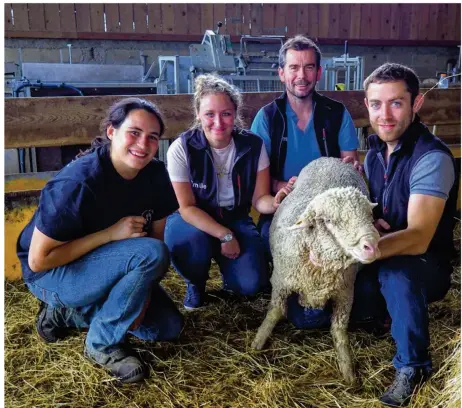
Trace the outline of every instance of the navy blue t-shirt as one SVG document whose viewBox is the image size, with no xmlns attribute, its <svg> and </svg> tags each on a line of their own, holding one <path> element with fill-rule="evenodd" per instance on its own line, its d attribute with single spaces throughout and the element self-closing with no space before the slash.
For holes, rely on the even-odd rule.
<svg viewBox="0 0 462 408">
<path fill-rule="evenodd" d="M 164 218 L 178 209 L 178 204 L 164 163 L 157 160 L 152 161 L 131 180 L 126 180 L 117 173 L 109 157 L 109 145 L 97 148 L 92 152 L 73 161 L 60 171 L 42 190 L 38 207 L 29 223 L 20 234 L 17 244 L 17 253 L 21 263 L 24 280 L 31 282 L 43 275 L 47 271 L 36 273 L 30 270 L 28 263 L 28 254 L 33 231 L 35 226 L 46 236 L 59 241 L 70 241 L 107 228 L 127 216 L 140 216 L 149 211 L 153 221 Z"/>
</svg>

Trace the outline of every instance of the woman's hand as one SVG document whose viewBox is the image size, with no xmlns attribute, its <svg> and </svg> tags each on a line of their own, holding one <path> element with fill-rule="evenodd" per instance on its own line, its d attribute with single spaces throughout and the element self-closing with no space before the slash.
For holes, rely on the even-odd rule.
<svg viewBox="0 0 462 408">
<path fill-rule="evenodd" d="M 289 179 L 289 180 L 277 193 L 273 201 L 273 207 L 277 208 L 286 196 L 290 194 L 293 190 L 293 186 L 298 177 L 294 176 Z"/>
<path fill-rule="evenodd" d="M 224 243 L 221 244 L 221 254 L 226 257 L 232 259 L 236 259 L 240 254 L 240 247 L 238 242 L 236 238 L 234 236 L 231 241 Z"/>
<path fill-rule="evenodd" d="M 109 241 L 115 241 L 130 238 L 143 237 L 148 234 L 142 230 L 146 220 L 143 216 L 129 216 L 121 219 L 116 223 L 107 229 L 107 233 L 109 234 Z"/>
<path fill-rule="evenodd" d="M 379 234 L 381 237 L 385 235 L 390 232 L 391 226 L 384 220 L 382 219 L 378 219 L 374 221 L 374 226 L 377 230 L 379 233 Z"/>
</svg>

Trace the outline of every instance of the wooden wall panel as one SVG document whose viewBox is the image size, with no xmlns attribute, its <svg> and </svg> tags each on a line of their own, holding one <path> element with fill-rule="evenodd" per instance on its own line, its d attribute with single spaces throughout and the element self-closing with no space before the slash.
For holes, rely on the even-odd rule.
<svg viewBox="0 0 462 408">
<path fill-rule="evenodd" d="M 29 31 L 29 20 L 28 9 L 27 4 L 17 4 L 13 3 L 12 5 L 14 21 L 14 30 L 17 31 Z"/>
<path fill-rule="evenodd" d="M 148 32 L 156 34 L 162 33 L 162 29 L 163 19 L 162 13 L 161 4 L 157 3 L 150 3 L 147 5 L 148 13 Z"/>
<path fill-rule="evenodd" d="M 187 34 L 188 28 L 187 3 L 173 3 L 174 17 L 174 25 L 173 32 L 176 34 Z"/>
<path fill-rule="evenodd" d="M 104 8 L 106 19 L 106 31 L 109 32 L 120 32 L 119 21 L 119 8 L 118 4 L 113 3 L 113 4 L 104 3 Z"/>
<path fill-rule="evenodd" d="M 126 33 L 132 32 L 134 31 L 133 24 L 134 19 L 133 10 L 133 4 L 131 3 L 120 3 L 119 6 L 119 12 L 120 30 L 121 32 Z"/>
<path fill-rule="evenodd" d="M 213 30 L 215 26 L 213 11 L 214 7 L 212 3 L 208 3 L 206 4 L 202 4 L 201 7 L 201 34 L 204 34 L 206 30 Z"/>
<path fill-rule="evenodd" d="M 148 9 L 148 5 L 146 4 L 141 3 L 137 3 L 133 5 L 133 11 L 135 27 L 134 31 L 138 33 L 147 33 L 148 31 L 147 21 Z"/>
<path fill-rule="evenodd" d="M 62 31 L 69 32 L 76 32 L 76 25 L 75 8 L 73 3 L 60 3 L 60 22 Z"/>
<path fill-rule="evenodd" d="M 13 3 L 5 5 L 5 34 L 7 38 L 54 38 L 111 39 L 112 34 L 114 39 L 168 41 L 197 41 L 207 29 L 216 30 L 216 23 L 221 20 L 224 25 L 220 32 L 232 35 L 235 42 L 241 34 L 264 35 L 274 34 L 292 36 L 302 32 L 322 42 L 339 44 L 344 40 L 352 40 L 356 44 L 390 45 L 402 43 L 408 45 L 457 45 L 460 41 L 460 3 L 405 3 L 401 4 L 369 3 L 352 4 L 346 3 L 215 3 L 107 3 L 60 3 Z M 10 18 L 12 9 L 15 16 Z M 106 17 L 106 28 L 103 22 Z"/>
<path fill-rule="evenodd" d="M 80 3 L 75 3 L 76 17 L 76 21 L 77 31 L 82 32 L 92 32 L 91 21 L 91 13 L 90 4 Z"/>
<path fill-rule="evenodd" d="M 104 20 L 104 5 L 102 4 L 91 4 L 90 7 L 90 16 L 91 26 L 92 32 L 103 32 L 105 31 Z"/>
<path fill-rule="evenodd" d="M 202 28 L 202 22 L 201 24 L 202 12 L 201 5 L 196 3 L 192 4 L 188 3 L 187 6 L 188 34 L 195 35 L 203 35 Z"/>
<path fill-rule="evenodd" d="M 45 20 L 44 5 L 37 3 L 28 3 L 29 13 L 29 27 L 31 31 L 45 31 Z"/>
</svg>

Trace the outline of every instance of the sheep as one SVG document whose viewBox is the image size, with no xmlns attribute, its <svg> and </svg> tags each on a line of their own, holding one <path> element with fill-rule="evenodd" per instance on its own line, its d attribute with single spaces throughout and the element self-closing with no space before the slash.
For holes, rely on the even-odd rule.
<svg viewBox="0 0 462 408">
<path fill-rule="evenodd" d="M 299 303 L 304 307 L 323 308 L 328 300 L 333 300 L 333 311 L 331 321 L 331 331 L 341 373 L 348 384 L 353 385 L 356 381 L 354 374 L 347 332 L 349 317 L 353 301 L 354 286 L 358 263 L 366 264 L 375 260 L 380 254 L 377 246 L 379 235 L 373 224 L 372 210 L 377 204 L 369 203 L 367 187 L 363 179 L 353 166 L 334 158 L 320 158 L 307 165 L 301 172 L 294 186 L 293 192 L 287 196 L 276 211 L 270 230 L 270 245 L 273 257 L 272 294 L 268 312 L 252 344 L 253 349 L 261 350 L 276 324 L 286 313 L 286 299 L 292 292 L 299 293 Z"/>
</svg>

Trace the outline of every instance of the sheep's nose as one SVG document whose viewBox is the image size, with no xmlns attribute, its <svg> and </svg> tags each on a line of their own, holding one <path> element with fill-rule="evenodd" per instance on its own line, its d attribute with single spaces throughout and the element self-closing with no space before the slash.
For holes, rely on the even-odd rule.
<svg viewBox="0 0 462 408">
<path fill-rule="evenodd" d="M 362 243 L 361 248 L 364 256 L 368 259 L 374 259 L 378 257 L 378 249 L 377 242 L 370 240 L 363 240 Z"/>
</svg>

